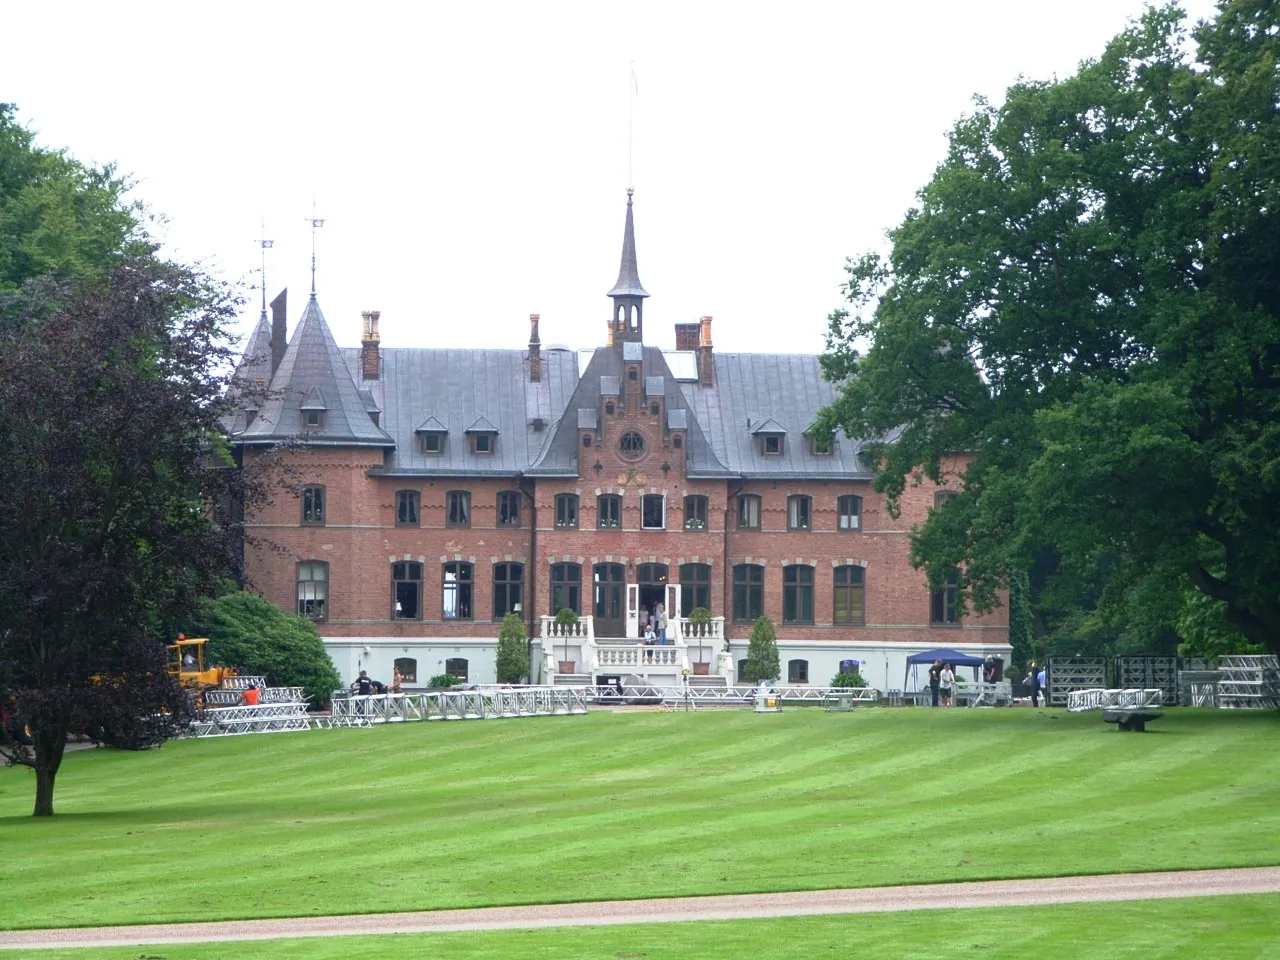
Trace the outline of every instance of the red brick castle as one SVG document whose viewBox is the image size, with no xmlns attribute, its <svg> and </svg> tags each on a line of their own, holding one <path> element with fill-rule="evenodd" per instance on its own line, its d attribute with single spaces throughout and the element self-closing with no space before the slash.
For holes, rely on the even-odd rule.
<svg viewBox="0 0 1280 960">
<path fill-rule="evenodd" d="M 493 681 L 497 629 L 505 612 L 518 612 L 532 635 L 531 677 L 545 681 L 637 673 L 662 683 L 687 669 L 735 681 L 752 621 L 764 613 L 776 621 L 784 682 L 824 686 L 846 660 L 857 660 L 874 686 L 900 687 L 906 655 L 939 646 L 1009 658 L 1006 610 L 982 617 L 961 615 L 953 587 L 933 592 L 908 562 L 908 533 L 947 491 L 927 485 L 907 489 L 899 518 L 889 516 L 856 439 L 840 435 L 829 442 L 807 431 L 835 389 L 822 378 L 817 355 L 716 353 L 710 317 L 677 326 L 674 352 L 644 343 L 645 290 L 638 276 L 632 205 L 628 190 L 622 257 L 605 344 L 588 353 L 541 346 L 537 314 L 525 349 L 446 349 L 382 347 L 377 312 L 366 312 L 360 348 L 339 348 L 313 293 L 287 344 L 285 294 L 263 312 L 237 376 L 270 384 L 270 399 L 243 411 L 230 430 L 246 464 L 286 439 L 304 442 L 288 455 L 299 484 L 248 519 L 257 538 L 279 549 L 248 551 L 245 568 L 253 585 L 278 606 L 314 619 L 340 672 L 388 678 L 397 664 L 411 687 L 445 671 L 478 683 Z M 641 614 L 660 602 L 668 613 L 668 645 L 644 650 L 639 644 Z M 575 627 L 557 627 L 551 616 L 566 607 L 582 616 Z M 698 606 L 711 611 L 711 623 L 693 624 L 686 618 Z"/>
</svg>

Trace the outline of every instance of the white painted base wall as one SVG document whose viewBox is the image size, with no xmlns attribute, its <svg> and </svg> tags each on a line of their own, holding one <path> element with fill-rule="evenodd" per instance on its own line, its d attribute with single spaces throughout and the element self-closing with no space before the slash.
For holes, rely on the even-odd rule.
<svg viewBox="0 0 1280 960">
<path fill-rule="evenodd" d="M 445 672 L 445 662 L 451 658 L 464 657 L 468 662 L 468 683 L 496 683 L 495 665 L 497 637 L 489 638 L 442 639 L 426 638 L 323 638 L 324 644 L 345 684 L 350 684 L 363 668 L 375 679 L 389 684 L 396 658 L 411 657 L 417 661 L 417 680 L 405 686 L 425 687 L 432 676 Z M 824 687 L 839 671 L 840 660 L 859 660 L 863 677 L 878 690 L 914 690 L 927 685 L 927 666 L 922 666 L 903 684 L 907 656 L 933 648 L 930 644 L 903 642 L 873 643 L 789 640 L 780 636 L 778 643 L 781 666 L 780 683 L 788 683 L 788 661 L 795 659 L 808 661 L 808 686 Z M 1013 649 L 1006 643 L 991 642 L 958 644 L 959 652 L 984 657 L 990 654 L 1005 661 L 1006 674 Z M 533 682 L 550 682 L 539 674 L 542 661 L 540 640 L 532 641 Z M 747 640 L 732 640 L 730 646 L 734 664 L 746 657 Z M 957 672 L 961 679 L 972 679 L 972 668 L 960 668 Z"/>
</svg>

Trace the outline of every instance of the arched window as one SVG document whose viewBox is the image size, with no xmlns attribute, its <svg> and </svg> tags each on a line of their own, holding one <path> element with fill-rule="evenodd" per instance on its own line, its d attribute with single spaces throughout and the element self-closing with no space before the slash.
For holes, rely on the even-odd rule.
<svg viewBox="0 0 1280 960">
<path fill-rule="evenodd" d="M 838 530 L 843 531 L 854 531 L 860 529 L 861 498 L 855 495 L 846 495 L 838 498 Z"/>
<path fill-rule="evenodd" d="M 471 523 L 471 494 L 467 491 L 456 490 L 446 493 L 446 501 L 447 513 L 446 518 L 448 526 L 457 527 L 469 527 Z"/>
<path fill-rule="evenodd" d="M 863 567 L 856 565 L 847 565 L 833 568 L 833 620 L 834 624 L 859 625 L 865 624 L 865 572 Z"/>
<path fill-rule="evenodd" d="M 327 499 L 325 487 L 321 485 L 309 485 L 303 487 L 301 491 L 301 523 L 311 525 L 323 525 L 325 521 Z"/>
<path fill-rule="evenodd" d="M 420 491 L 402 490 L 396 492 L 396 526 L 419 526 Z"/>
<path fill-rule="evenodd" d="M 448 658 L 445 662 L 445 673 L 464 682 L 468 680 L 468 660 L 464 658 Z"/>
<path fill-rule="evenodd" d="M 522 604 L 523 588 L 523 565 L 519 563 L 498 563 L 493 566 L 493 620 L 499 620 L 508 613 L 516 613 L 516 606 Z"/>
<path fill-rule="evenodd" d="M 442 618 L 447 619 L 472 619 L 473 615 L 472 599 L 473 583 L 473 565 L 465 562 L 450 562 L 443 565 L 442 606 Z"/>
<path fill-rule="evenodd" d="M 783 568 L 783 621 L 791 623 L 812 623 L 814 619 L 814 567 L 805 565 L 791 565 Z"/>
<path fill-rule="evenodd" d="M 809 664 L 807 660 L 799 659 L 788 660 L 787 669 L 788 684 L 807 684 L 809 681 Z"/>
<path fill-rule="evenodd" d="M 581 565 L 574 563 L 559 563 L 551 565 L 551 578 L 550 582 L 551 614 L 555 614 L 562 609 L 569 609 L 581 615 Z"/>
<path fill-rule="evenodd" d="M 599 496 L 597 504 L 598 527 L 603 529 L 620 528 L 622 498 L 617 495 L 608 494 Z"/>
<path fill-rule="evenodd" d="M 751 564 L 744 564 L 733 567 L 733 619 L 737 622 L 751 622 L 763 615 L 763 600 L 764 566 Z"/>
<path fill-rule="evenodd" d="M 804 495 L 795 495 L 788 498 L 788 529 L 793 531 L 802 530 L 809 530 L 811 526 L 811 497 Z"/>
<path fill-rule="evenodd" d="M 710 587 L 711 569 L 710 565 L 698 563 L 681 564 L 679 568 L 681 591 L 681 616 L 687 618 L 693 609 L 700 607 L 710 610 Z"/>
<path fill-rule="evenodd" d="M 323 621 L 327 619 L 328 563 L 320 561 L 308 561 L 297 564 L 297 599 L 299 616 L 316 621 Z"/>
<path fill-rule="evenodd" d="M 555 498 L 555 526 L 559 528 L 576 528 L 578 524 L 578 497 L 574 494 L 558 494 Z"/>
<path fill-rule="evenodd" d="M 393 619 L 417 620 L 422 618 L 422 563 L 405 561 L 392 564 L 393 579 L 392 614 Z"/>
<path fill-rule="evenodd" d="M 417 683 L 417 659 L 408 657 L 395 658 L 394 665 L 395 669 L 399 670 L 403 682 L 412 683 Z"/>
<path fill-rule="evenodd" d="M 689 530 L 706 530 L 708 519 L 708 497 L 700 495 L 689 495 L 684 498 L 684 529 Z"/>
<path fill-rule="evenodd" d="M 958 585 L 959 581 L 959 569 L 952 568 L 941 586 L 931 592 L 931 622 L 936 625 L 956 625 L 960 622 L 959 597 Z"/>
</svg>

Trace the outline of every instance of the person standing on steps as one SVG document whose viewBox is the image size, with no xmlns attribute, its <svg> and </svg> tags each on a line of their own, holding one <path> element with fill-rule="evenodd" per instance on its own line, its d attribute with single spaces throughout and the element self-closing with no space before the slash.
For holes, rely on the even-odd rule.
<svg viewBox="0 0 1280 960">
<path fill-rule="evenodd" d="M 660 602 L 656 606 L 656 628 L 657 644 L 664 645 L 668 643 L 667 634 L 667 618 L 664 604 Z"/>
</svg>

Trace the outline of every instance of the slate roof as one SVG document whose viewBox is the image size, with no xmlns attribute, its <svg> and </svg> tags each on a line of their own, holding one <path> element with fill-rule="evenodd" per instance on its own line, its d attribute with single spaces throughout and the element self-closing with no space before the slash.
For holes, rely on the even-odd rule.
<svg viewBox="0 0 1280 960">
<path fill-rule="evenodd" d="M 553 431 L 553 424 L 563 416 L 578 379 L 576 353 L 561 349 L 543 349 L 541 381 L 529 383 L 527 357 L 525 350 L 390 348 L 381 348 L 381 375 L 378 381 L 357 380 L 359 386 L 372 392 L 382 406 L 381 425 L 395 440 L 395 449 L 387 454 L 379 475 L 414 476 L 517 476 L 532 463 Z M 425 455 L 414 434 L 432 430 L 448 434 L 441 454 Z M 497 431 L 491 454 L 473 454 L 465 433 Z M 341 352 L 353 378 L 361 376 L 360 348 L 346 348 Z"/>
<path fill-rule="evenodd" d="M 248 402 L 239 404 L 235 413 L 223 419 L 223 428 L 231 435 L 240 434 L 246 427 L 248 418 L 246 410 L 259 408 L 266 398 L 262 395 L 265 391 L 258 390 L 255 385 L 258 378 L 269 383 L 271 378 L 271 324 L 265 310 L 246 342 L 245 351 L 230 381 L 227 392 L 228 399 L 238 400 L 250 394 Z"/>
<path fill-rule="evenodd" d="M 795 478 L 871 479 L 872 473 L 858 455 L 860 443 L 838 433 L 830 455 L 814 455 L 803 433 L 814 421 L 820 409 L 835 400 L 836 386 L 823 379 L 818 355 L 793 355 L 718 353 L 714 355 L 715 387 L 702 387 L 695 383 L 678 384 L 694 417 L 701 426 L 718 460 L 736 475 L 748 478 Z M 763 424 L 768 419 L 790 427 L 781 455 L 762 455 L 747 422 Z"/>
<path fill-rule="evenodd" d="M 247 444 L 271 443 L 301 437 L 311 444 L 352 446 L 363 445 L 390 447 L 396 442 L 373 421 L 349 367 L 335 342 L 316 299 L 311 297 L 271 382 L 271 393 L 253 423 L 240 435 L 239 440 Z M 316 402 L 323 403 L 325 412 L 321 427 L 306 428 L 302 409 L 317 409 Z"/>
<path fill-rule="evenodd" d="M 614 287 L 607 295 L 611 297 L 637 297 L 644 298 L 650 296 L 641 284 L 638 275 L 631 192 L 629 188 L 624 229 L 624 234 L 619 275 Z"/>
</svg>

